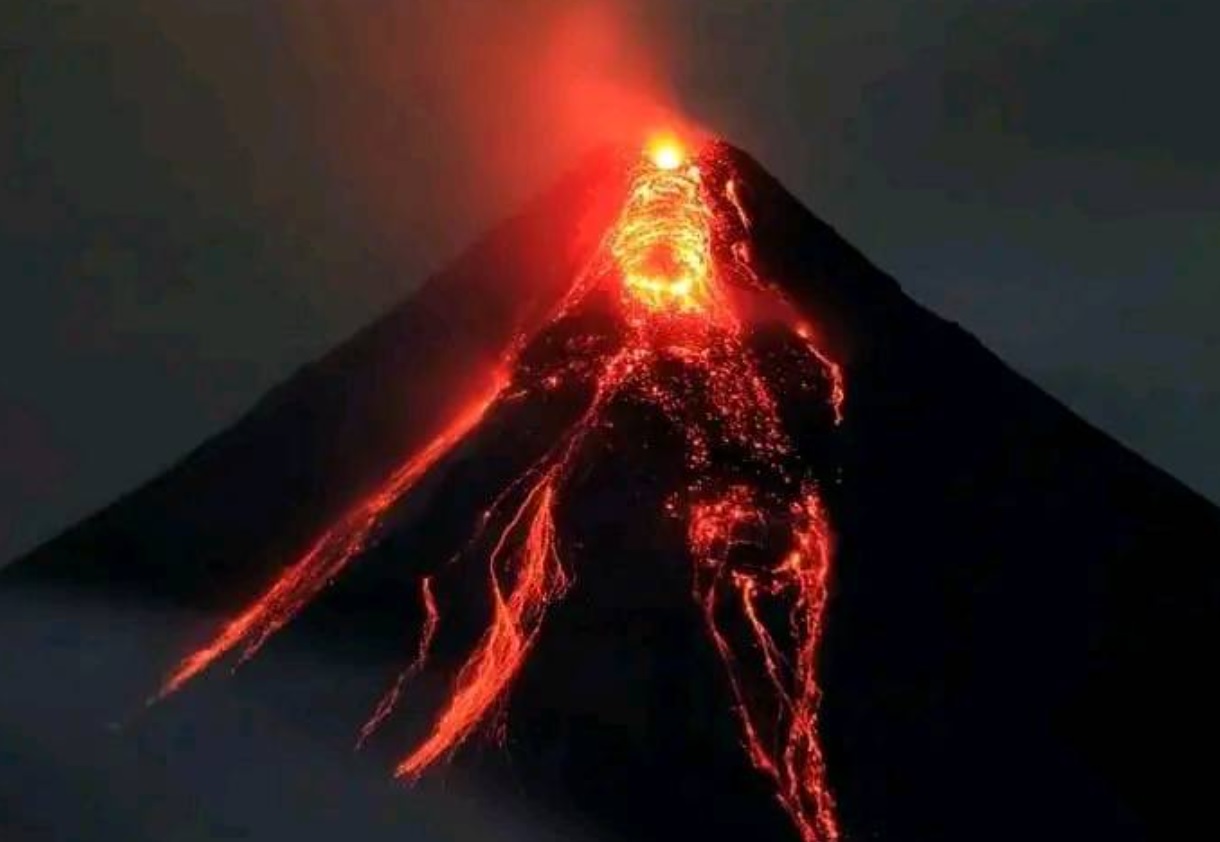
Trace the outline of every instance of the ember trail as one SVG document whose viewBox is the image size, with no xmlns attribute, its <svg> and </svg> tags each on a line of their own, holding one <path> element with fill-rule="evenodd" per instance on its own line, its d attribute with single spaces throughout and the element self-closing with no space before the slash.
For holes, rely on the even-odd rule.
<svg viewBox="0 0 1220 842">
<path fill-rule="evenodd" d="M 824 619 L 832 554 L 830 527 L 815 473 L 803 460 L 784 425 L 777 397 L 783 389 L 819 390 L 837 422 L 842 417 L 843 385 L 839 369 L 815 347 L 808 327 L 775 289 L 759 281 L 749 261 L 749 219 L 731 173 L 713 190 L 704 172 L 722 161 L 689 155 L 679 142 L 654 142 L 633 168 L 626 198 L 596 257 L 535 336 L 519 336 L 505 352 L 497 387 L 460 413 L 431 442 L 401 465 L 372 496 L 357 503 L 249 607 L 171 671 L 155 700 L 170 694 L 231 651 L 246 661 L 370 545 L 388 511 L 491 413 L 508 404 L 563 387 L 582 389 L 588 400 L 555 443 L 488 504 L 473 532 L 490 535 L 483 555 L 492 610 L 486 630 L 453 680 L 452 691 L 424 738 L 397 765 L 396 776 L 413 780 L 457 749 L 503 701 L 544 626 L 548 610 L 572 587 L 556 514 L 569 491 L 575 461 L 606 426 L 609 408 L 627 401 L 649 406 L 679 433 L 683 476 L 668 496 L 668 514 L 683 519 L 692 568 L 692 591 L 723 664 L 749 760 L 771 783 L 803 842 L 830 842 L 840 837 L 819 737 L 817 651 Z M 740 304 L 751 297 L 765 300 L 795 353 L 800 376 L 778 384 L 762 370 L 748 342 L 748 309 Z M 432 577 L 420 577 L 426 620 L 414 658 L 385 694 L 360 732 L 362 742 L 392 713 L 412 675 L 423 667 L 441 616 L 432 595 Z M 533 341 L 560 328 L 576 330 L 581 342 L 544 371 L 522 362 Z M 588 327 L 581 317 L 594 310 L 611 314 L 610 327 Z"/>
</svg>

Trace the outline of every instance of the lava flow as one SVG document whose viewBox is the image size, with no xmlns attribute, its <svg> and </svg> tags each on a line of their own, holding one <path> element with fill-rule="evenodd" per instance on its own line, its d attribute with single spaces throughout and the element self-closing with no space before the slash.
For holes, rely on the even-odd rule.
<svg viewBox="0 0 1220 842">
<path fill-rule="evenodd" d="M 831 842 L 840 836 L 819 736 L 817 654 L 827 604 L 831 559 L 830 525 L 815 477 L 783 425 L 780 388 L 755 359 L 750 325 L 717 263 L 713 243 L 732 227 L 739 235 L 727 250 L 750 278 L 749 221 L 734 179 L 727 179 L 716 196 L 705 179 L 706 162 L 671 140 L 652 145 L 634 168 L 626 199 L 590 270 L 576 280 L 546 326 L 505 353 L 504 369 L 512 379 L 459 417 L 428 446 L 397 470 L 373 496 L 357 505 L 251 607 L 170 674 L 160 695 L 170 693 L 236 646 L 244 661 L 368 546 L 386 512 L 486 417 L 508 401 L 567 386 L 588 400 L 551 447 L 488 504 L 477 531 L 491 530 L 486 558 L 491 610 L 488 627 L 455 677 L 452 691 L 421 743 L 398 764 L 396 775 L 413 780 L 459 747 L 504 701 L 544 624 L 548 609 L 573 586 L 562 559 L 561 511 L 573 485 L 574 463 L 609 425 L 613 408 L 646 404 L 678 432 L 683 445 L 681 481 L 671 490 L 667 512 L 685 519 L 695 596 L 724 667 L 750 763 L 770 779 L 803 842 Z M 821 380 L 836 423 L 842 419 L 843 387 L 840 369 L 818 350 L 806 325 L 780 300 L 784 338 L 796 349 L 808 380 Z M 427 577 L 421 586 L 427 618 L 416 657 L 381 700 L 359 737 L 363 740 L 390 715 L 411 675 L 421 668 L 441 617 Z M 530 343 L 562 327 L 582 334 L 570 354 L 540 372 L 522 362 Z M 604 335 L 580 319 L 597 308 L 611 312 L 614 328 Z M 775 289 L 759 285 L 750 294 L 778 299 Z"/>
<path fill-rule="evenodd" d="M 332 528 L 322 535 L 302 558 L 286 570 L 261 597 L 224 627 L 213 641 L 182 660 L 165 680 L 153 702 L 173 692 L 237 647 L 242 647 L 239 662 L 246 661 L 256 653 L 268 639 L 287 623 L 343 570 L 351 560 L 364 550 L 387 511 L 416 485 L 428 471 L 474 429 L 504 388 L 499 379 L 495 387 L 462 411 L 420 451 L 406 460 L 373 495 L 358 502 Z"/>
<path fill-rule="evenodd" d="M 820 693 L 816 677 L 816 653 L 828 594 L 827 581 L 830 570 L 830 536 L 820 497 L 811 489 L 789 504 L 788 517 L 792 546 L 780 564 L 762 571 L 733 567 L 729 555 L 736 544 L 750 545 L 766 527 L 768 518 L 781 520 L 783 513 L 769 512 L 749 487 L 733 486 L 718 499 L 696 506 L 690 515 L 689 536 L 697 567 L 695 591 L 718 651 L 728 671 L 751 762 L 775 782 L 780 800 L 793 818 L 805 840 L 832 840 L 838 837 L 833 801 L 825 781 L 825 765 L 819 740 L 817 711 Z M 755 693 L 746 693 L 741 658 L 717 623 L 723 611 L 735 611 L 744 621 L 761 662 Z M 791 649 L 785 651 L 763 619 L 765 609 L 776 605 L 787 615 Z M 731 604 L 721 605 L 724 590 Z"/>
</svg>

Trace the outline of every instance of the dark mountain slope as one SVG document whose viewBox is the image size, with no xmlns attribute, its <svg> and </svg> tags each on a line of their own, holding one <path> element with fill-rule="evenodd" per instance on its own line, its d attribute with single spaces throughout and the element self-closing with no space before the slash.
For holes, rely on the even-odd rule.
<svg viewBox="0 0 1220 842">
<path fill-rule="evenodd" d="M 1220 696 L 1207 672 L 1220 637 L 1220 511 L 1074 416 L 1002 363 L 965 332 L 920 308 L 745 155 L 726 149 L 750 213 L 755 266 L 794 299 L 846 373 L 847 421 L 833 431 L 823 410 L 791 406 L 802 448 L 834 454 L 822 466 L 838 542 L 828 620 L 821 650 L 822 728 L 830 780 L 848 839 L 933 840 L 1207 837 L 1217 832 L 1206 769 L 1220 748 Z M 616 168 L 599 162 L 573 176 L 493 234 L 393 313 L 270 395 L 251 414 L 172 471 L 4 571 L 6 586 L 114 594 L 234 612 L 345 503 L 359 495 L 441 423 L 449 395 L 441 385 L 475 379 L 512 330 L 574 276 L 614 210 Z M 512 694 L 507 721 L 508 750 L 465 748 L 455 769 L 605 833 L 633 839 L 707 838 L 793 839 L 791 825 L 741 751 L 724 679 L 690 596 L 690 568 L 676 527 L 639 513 L 659 511 L 674 449 L 657 419 L 620 407 L 600 453 L 636 453 L 634 458 L 590 458 L 561 515 L 578 587 L 554 609 Z M 376 547 L 268 647 L 267 658 L 294 646 L 321 647 L 339 659 L 369 662 L 383 684 L 400 668 L 420 625 L 414 577 L 439 569 L 492 492 L 553 439 L 571 408 L 560 402 L 501 411 L 404 506 Z M 262 695 L 321 734 L 363 721 L 376 683 L 311 697 L 255 660 L 230 684 Z M 443 679 L 477 636 L 486 601 L 477 563 L 440 592 L 442 613 L 451 620 L 436 641 L 436 675 Z M 387 725 L 370 750 L 387 764 L 420 736 L 422 723 L 408 715 Z M 423 711 L 440 702 L 440 685 L 423 683 L 410 707 Z"/>
<path fill-rule="evenodd" d="M 430 437 L 462 402 L 485 386 L 488 373 L 512 334 L 531 325 L 578 271 L 612 217 L 621 196 L 621 174 L 611 154 L 599 153 L 484 237 L 398 307 L 272 391 L 230 429 L 207 441 L 175 467 L 6 568 L 6 578 L 56 578 L 74 584 L 100 584 L 202 607 L 230 609 L 236 595 L 264 585 L 270 572 L 300 553 L 328 520 Z"/>
<path fill-rule="evenodd" d="M 1205 669 L 1220 642 L 1220 515 L 1208 502 L 1088 425 L 1011 370 L 962 330 L 923 311 L 765 175 L 754 171 L 757 258 L 774 277 L 801 280 L 790 287 L 810 311 L 843 328 L 852 397 L 839 528 L 842 535 L 834 616 L 824 648 L 827 687 L 826 716 L 831 740 L 843 736 L 836 754 L 870 793 L 860 804 L 880 798 L 900 807 L 912 838 L 1017 838 L 1165 838 L 1176 830 L 1190 836 L 1216 824 L 1207 812 L 1209 776 L 1186 770 L 1204 769 L 1220 747 L 1214 715 L 1220 698 Z M 864 807 L 861 826 L 881 827 L 876 815 Z"/>
</svg>

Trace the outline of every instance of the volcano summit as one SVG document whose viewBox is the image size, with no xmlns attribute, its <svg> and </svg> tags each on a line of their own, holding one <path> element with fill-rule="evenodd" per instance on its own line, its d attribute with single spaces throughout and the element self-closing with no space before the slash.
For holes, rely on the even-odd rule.
<svg viewBox="0 0 1220 842">
<path fill-rule="evenodd" d="M 1085 424 L 1004 366 L 962 331 L 922 310 L 744 155 L 721 142 L 690 150 L 671 140 L 639 154 L 598 156 L 485 239 L 395 311 L 269 395 L 245 418 L 162 477 L 5 570 L 6 589 L 115 593 L 225 614 L 231 619 L 193 632 L 194 646 L 170 661 L 147 717 L 161 716 L 216 664 L 230 661 L 257 675 L 261 653 L 293 639 L 375 663 L 380 688 L 350 693 L 317 718 L 337 722 L 363 704 L 349 736 L 414 786 L 459 768 L 487 782 L 517 781 L 522 797 L 618 838 L 654 840 L 721 835 L 780 840 L 1148 839 L 1212 826 L 1207 782 L 1188 772 L 1220 750 L 1219 695 L 1204 671 L 1220 632 L 1220 512 Z M 273 697 L 300 703 L 290 682 L 267 681 Z"/>
</svg>

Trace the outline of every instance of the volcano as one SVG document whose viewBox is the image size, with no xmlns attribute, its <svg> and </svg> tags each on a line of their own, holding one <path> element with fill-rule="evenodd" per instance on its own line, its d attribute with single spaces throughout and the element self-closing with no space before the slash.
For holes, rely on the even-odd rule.
<svg viewBox="0 0 1220 842">
<path fill-rule="evenodd" d="M 146 670 L 151 720 L 207 685 L 258 681 L 264 658 L 294 643 L 367 664 L 377 679 L 311 704 L 294 682 L 263 675 L 261 693 L 316 720 L 348 725 L 336 762 L 378 764 L 404 787 L 422 790 L 462 773 L 609 838 L 653 840 L 712 837 L 782 840 L 1150 839 L 1214 828 L 1205 767 L 1220 747 L 1220 695 L 1206 670 L 1220 631 L 1220 511 L 1082 421 L 1015 373 L 959 328 L 922 309 L 742 152 L 718 141 L 688 150 L 672 140 L 653 150 L 598 154 L 501 225 L 392 312 L 267 395 L 249 414 L 157 479 L 7 568 L 0 579 L 9 595 L 49 592 L 163 606 L 206 616 Z"/>
</svg>

